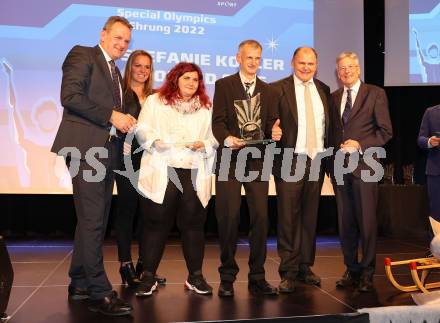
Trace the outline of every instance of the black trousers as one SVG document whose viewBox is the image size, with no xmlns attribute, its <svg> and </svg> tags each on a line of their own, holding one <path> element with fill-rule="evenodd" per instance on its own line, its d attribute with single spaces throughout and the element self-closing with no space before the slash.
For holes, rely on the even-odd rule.
<svg viewBox="0 0 440 323">
<path fill-rule="evenodd" d="M 193 186 L 191 179 L 192 172 L 195 180 L 195 170 L 173 168 L 177 174 L 183 189 L 182 193 L 171 180 L 168 181 L 163 203 L 161 204 L 156 203 L 146 198 L 141 198 L 141 209 L 144 215 L 142 241 L 143 245 L 142 249 L 143 253 L 142 258 L 144 262 L 144 271 L 155 274 L 163 254 L 167 238 L 175 222 L 181 234 L 183 252 L 189 274 L 201 274 L 204 254 L 205 238 L 204 227 L 206 219 L 206 210 L 202 205 Z"/>
<path fill-rule="evenodd" d="M 257 280 L 265 278 L 264 264 L 266 259 L 266 245 L 268 229 L 268 216 L 267 212 L 268 198 L 268 181 L 256 181 L 243 183 L 234 178 L 229 178 L 228 181 L 220 181 L 216 180 L 216 194 L 215 211 L 218 224 L 218 228 L 221 256 L 221 264 L 219 268 L 220 277 L 222 281 L 235 281 L 239 268 L 235 258 L 236 248 L 238 236 L 238 229 L 240 217 L 241 193 L 241 187 L 244 186 L 250 216 L 249 239 L 250 248 L 249 265 L 250 270 L 248 276 L 249 280 Z"/>
<path fill-rule="evenodd" d="M 130 179 L 122 175 L 116 173 L 115 176 L 118 193 L 118 200 L 116 213 L 114 221 L 114 225 L 118 250 L 118 258 L 120 262 L 132 262 L 131 249 L 131 243 L 133 239 L 133 231 L 135 227 L 135 230 L 139 248 L 138 259 L 141 260 L 142 250 L 142 223 L 143 219 L 142 212 L 138 212 L 140 197 L 136 189 L 138 176 L 131 181 Z M 131 155 L 131 160 L 134 172 L 135 171 L 139 170 L 140 165 L 141 153 Z M 124 166 L 121 170 L 125 170 Z"/>
<path fill-rule="evenodd" d="M 346 174 L 344 177 L 344 185 L 334 185 L 338 210 L 339 234 L 346 267 L 350 271 L 363 273 L 371 276 L 375 272 L 376 252 L 377 228 L 376 212 L 377 208 L 378 184 L 365 182 L 352 174 Z M 359 239 L 361 243 L 362 253 L 362 258 L 360 262 L 358 259 L 358 255 Z"/>
<path fill-rule="evenodd" d="M 77 161 L 66 159 L 67 166 L 72 166 L 79 161 L 79 171 L 77 175 L 72 177 L 73 193 L 74 202 L 77 220 L 72 258 L 69 273 L 71 280 L 71 286 L 89 290 L 91 299 L 101 299 L 107 296 L 111 293 L 112 287 L 107 277 L 103 263 L 103 258 L 102 247 L 106 231 L 111 203 L 114 180 L 114 169 L 118 169 L 119 163 L 118 155 L 120 148 L 120 141 L 115 139 L 106 143 L 105 147 L 108 152 L 108 158 L 98 159 L 100 163 L 98 172 L 96 166 L 90 165 L 84 160 Z M 103 178 L 90 179 L 90 175 L 99 175 Z"/>
<path fill-rule="evenodd" d="M 282 178 L 275 176 L 275 183 L 277 195 L 277 211 L 278 215 L 277 230 L 277 247 L 280 260 L 279 273 L 282 278 L 287 278 L 296 279 L 300 265 L 313 266 L 315 258 L 316 244 L 316 232 L 319 203 L 323 175 L 321 170 L 318 181 L 309 181 L 310 167 L 311 158 L 307 158 L 305 169 L 305 173 L 302 179 L 295 182 L 284 181 Z M 296 161 L 291 168 L 295 169 Z"/>
</svg>

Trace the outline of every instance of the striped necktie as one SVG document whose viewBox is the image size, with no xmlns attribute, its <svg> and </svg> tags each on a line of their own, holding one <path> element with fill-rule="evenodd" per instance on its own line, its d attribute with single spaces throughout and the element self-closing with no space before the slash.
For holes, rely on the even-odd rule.
<svg viewBox="0 0 440 323">
<path fill-rule="evenodd" d="M 111 69 L 113 88 L 114 101 L 115 105 L 116 111 L 121 111 L 122 109 L 121 103 L 122 103 L 121 99 L 120 90 L 119 79 L 118 72 L 117 74 L 118 69 L 113 60 L 110 60 L 109 62 Z"/>
<path fill-rule="evenodd" d="M 251 97 L 250 89 L 254 83 L 253 81 L 251 82 L 244 82 L 245 87 L 246 95 L 248 99 L 251 99 L 252 95 Z"/>
</svg>

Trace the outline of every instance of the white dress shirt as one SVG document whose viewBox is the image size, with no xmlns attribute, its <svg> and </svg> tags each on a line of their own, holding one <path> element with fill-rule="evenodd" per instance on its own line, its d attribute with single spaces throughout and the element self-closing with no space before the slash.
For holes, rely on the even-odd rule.
<svg viewBox="0 0 440 323">
<path fill-rule="evenodd" d="M 305 87 L 304 83 L 295 75 L 293 75 L 294 80 L 296 101 L 297 105 L 298 121 L 298 128 L 297 139 L 295 149 L 295 153 L 300 154 L 307 154 L 306 141 L 306 116 L 304 95 Z M 319 153 L 324 151 L 325 118 L 324 107 L 320 96 L 315 84 L 311 78 L 308 82 L 312 101 L 315 124 L 317 149 L 316 152 Z"/>
<path fill-rule="evenodd" d="M 245 82 L 250 83 L 248 82 L 252 82 L 252 84 L 249 89 L 248 93 L 252 96 L 254 92 L 256 84 L 256 74 L 253 79 L 250 80 L 245 77 L 240 70 L 239 74 L 243 87 L 245 90 L 246 92 L 246 89 Z"/>
</svg>

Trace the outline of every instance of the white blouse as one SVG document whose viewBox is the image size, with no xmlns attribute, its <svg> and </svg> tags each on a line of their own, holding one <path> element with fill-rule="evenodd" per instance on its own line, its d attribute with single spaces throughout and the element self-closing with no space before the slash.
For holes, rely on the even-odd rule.
<svg viewBox="0 0 440 323">
<path fill-rule="evenodd" d="M 138 186 L 140 191 L 148 198 L 157 203 L 162 204 L 168 182 L 168 167 L 191 169 L 198 169 L 195 185 L 198 197 L 205 208 L 211 196 L 211 181 L 215 152 L 218 144 L 212 133 L 211 126 L 211 119 L 212 109 L 202 108 L 193 113 L 180 113 L 169 105 L 165 105 L 157 93 L 149 96 L 143 105 L 138 120 L 136 131 L 136 136 L 140 145 L 144 148 L 141 163 Z M 195 152 L 184 146 L 196 141 L 202 141 L 205 146 L 204 152 L 199 151 Z M 160 140 L 164 143 L 169 145 L 169 149 L 160 152 L 152 146 L 156 140 Z"/>
</svg>

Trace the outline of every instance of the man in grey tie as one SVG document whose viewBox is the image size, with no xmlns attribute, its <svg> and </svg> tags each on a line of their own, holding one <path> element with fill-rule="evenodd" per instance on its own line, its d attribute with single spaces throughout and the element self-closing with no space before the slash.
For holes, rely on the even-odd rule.
<svg viewBox="0 0 440 323">
<path fill-rule="evenodd" d="M 335 190 L 338 212 L 339 232 L 346 270 L 341 279 L 336 282 L 337 287 L 342 288 L 358 287 L 360 291 L 367 292 L 372 291 L 376 257 L 376 213 L 378 186 L 377 182 L 365 182 L 361 176 L 361 170 L 371 170 L 361 155 L 370 147 L 382 147 L 392 136 L 392 129 L 388 109 L 387 97 L 383 89 L 373 85 L 366 84 L 360 81 L 360 67 L 357 55 L 352 52 L 342 52 L 337 59 L 337 74 L 344 86 L 332 93 L 334 111 L 332 125 L 333 132 L 331 145 L 347 154 L 359 154 L 359 162 L 357 168 L 352 172 L 344 175 L 342 185 L 337 185 L 336 181 L 333 181 Z M 359 239 L 361 241 L 362 253 L 362 258 L 358 260 Z"/>
<path fill-rule="evenodd" d="M 272 84 L 281 98 L 277 107 L 280 120 L 280 126 L 274 126 L 272 130 L 272 139 L 279 140 L 276 147 L 281 148 L 281 153 L 275 156 L 273 171 L 277 194 L 278 226 L 278 252 L 281 259 L 279 270 L 281 280 L 279 291 L 283 293 L 292 293 L 295 289 L 295 280 L 299 280 L 307 284 L 320 285 L 320 279 L 310 268 L 314 264 L 316 241 L 315 243 L 318 208 L 323 178 L 323 167 L 318 168 L 318 176 L 312 179 L 311 172 L 312 161 L 328 146 L 330 90 L 328 86 L 314 78 L 317 68 L 317 53 L 313 48 L 301 47 L 295 50 L 291 63 L 294 74 Z M 296 178 L 295 173 L 304 169 L 304 175 Z"/>
</svg>

